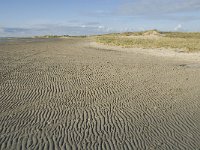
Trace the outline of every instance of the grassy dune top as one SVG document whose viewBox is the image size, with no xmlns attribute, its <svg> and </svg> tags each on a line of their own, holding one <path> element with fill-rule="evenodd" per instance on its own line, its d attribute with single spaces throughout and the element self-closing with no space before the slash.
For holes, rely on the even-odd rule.
<svg viewBox="0 0 200 150">
<path fill-rule="evenodd" d="M 73 37 L 81 38 L 85 38 L 87 36 L 82 35 L 84 36 L 77 36 L 63 35 L 46 35 L 42 36 L 33 36 L 36 38 L 60 38 Z"/>
<path fill-rule="evenodd" d="M 200 33 L 195 33 L 175 32 L 160 32 L 156 30 L 149 30 L 151 31 L 139 32 L 132 32 L 120 33 L 101 35 L 96 37 L 96 41 L 103 44 L 114 46 L 121 46 L 127 48 L 154 48 L 162 48 L 177 49 L 186 52 L 191 52 L 200 51 Z"/>
</svg>

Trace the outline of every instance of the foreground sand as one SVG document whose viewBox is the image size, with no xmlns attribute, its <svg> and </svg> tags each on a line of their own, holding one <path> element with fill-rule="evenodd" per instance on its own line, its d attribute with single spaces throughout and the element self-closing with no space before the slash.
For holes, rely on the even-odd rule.
<svg viewBox="0 0 200 150">
<path fill-rule="evenodd" d="M 145 54 L 144 53 L 116 51 L 113 49 L 105 49 L 97 47 L 91 47 L 87 39 L 70 38 L 68 39 L 30 39 L 16 40 L 0 44 L 0 149 L 69 149 L 168 149 L 189 149 L 193 150 L 200 149 L 200 66 L 198 61 L 189 62 L 183 59 L 176 59 L 173 57 L 162 57 Z"/>
</svg>

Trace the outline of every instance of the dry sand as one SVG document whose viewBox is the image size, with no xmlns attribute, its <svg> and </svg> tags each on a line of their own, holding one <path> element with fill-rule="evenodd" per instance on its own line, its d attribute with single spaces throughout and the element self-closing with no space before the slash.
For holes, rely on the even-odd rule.
<svg viewBox="0 0 200 150">
<path fill-rule="evenodd" d="M 103 48 L 92 46 L 87 39 L 71 38 L 66 39 L 23 39 L 0 43 L 0 149 L 4 150 L 27 149 L 112 149 L 137 149 L 141 150 L 160 149 L 169 149 L 173 150 L 178 149 L 196 150 L 200 148 L 200 66 L 197 60 L 192 60 L 182 57 L 179 59 L 175 57 L 167 57 L 136 51 L 132 52 L 116 50 L 111 48 Z"/>
<path fill-rule="evenodd" d="M 200 64 L 200 52 L 186 52 L 185 50 L 179 49 L 173 49 L 167 48 L 169 49 L 163 48 L 152 49 L 138 48 L 126 48 L 119 46 L 115 46 L 105 45 L 100 43 L 94 42 L 92 39 L 89 43 L 89 46 L 92 48 L 102 49 L 118 51 L 127 52 L 135 53 L 140 54 L 150 55 L 155 56 L 159 56 L 164 58 L 168 57 L 172 58 L 176 60 L 181 60 L 186 61 L 191 63 L 192 62 L 197 63 L 195 64 Z M 151 36 L 148 37 L 140 37 L 143 39 L 148 38 L 155 38 Z M 137 36 L 136 36 L 134 37 L 136 38 L 141 38 Z M 133 37 L 129 37 L 132 38 L 134 38 Z"/>
</svg>

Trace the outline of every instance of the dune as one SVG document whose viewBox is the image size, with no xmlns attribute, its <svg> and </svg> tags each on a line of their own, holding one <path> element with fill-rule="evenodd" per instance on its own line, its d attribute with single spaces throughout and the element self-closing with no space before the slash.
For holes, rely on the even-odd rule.
<svg viewBox="0 0 200 150">
<path fill-rule="evenodd" d="M 151 55 L 147 53 L 131 52 L 102 47 L 92 46 L 90 41 L 86 38 L 70 38 L 63 39 L 23 39 L 0 43 L 0 142 L 0 149 L 4 150 L 19 149 L 50 149 L 54 150 L 77 149 L 142 149 L 190 149 L 192 150 L 200 148 L 200 81 L 200 69 L 198 61 L 187 59 L 178 59 L 175 57 L 166 57 L 158 55 Z"/>
</svg>

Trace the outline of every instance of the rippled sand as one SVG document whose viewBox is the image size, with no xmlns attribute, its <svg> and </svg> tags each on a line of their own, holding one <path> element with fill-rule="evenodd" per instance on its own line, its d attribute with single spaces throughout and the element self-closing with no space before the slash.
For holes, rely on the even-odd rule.
<svg viewBox="0 0 200 150">
<path fill-rule="evenodd" d="M 189 149 L 194 150 L 200 148 L 200 67 L 195 62 L 191 63 L 173 58 L 155 56 L 138 53 L 133 53 L 90 47 L 88 39 L 70 38 L 67 39 L 26 39 L 9 41 L 0 43 L 0 149 L 14 150 L 17 149 L 85 149 L 138 149 L 142 150 L 149 149 Z"/>
</svg>

